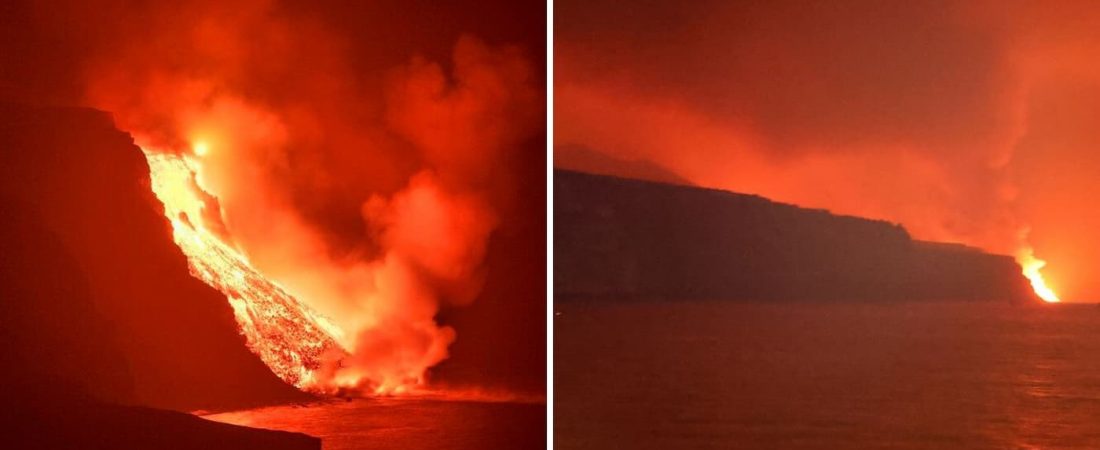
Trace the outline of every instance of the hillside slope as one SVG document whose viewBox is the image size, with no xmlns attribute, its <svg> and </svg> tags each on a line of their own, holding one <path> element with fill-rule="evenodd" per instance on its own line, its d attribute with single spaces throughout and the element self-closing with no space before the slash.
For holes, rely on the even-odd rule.
<svg viewBox="0 0 1100 450">
<path fill-rule="evenodd" d="M 760 196 L 557 170 L 554 180 L 554 286 L 557 299 L 602 297 L 620 299 L 633 298 L 828 301 L 952 300 L 969 301 L 1030 301 L 1037 300 L 1013 259 L 958 245 L 917 242 L 899 225 L 773 202 Z"/>
<path fill-rule="evenodd" d="M 8 218 L 22 215 L 42 229 L 40 233 L 12 232 L 4 244 L 8 249 L 18 247 L 24 255 L 8 252 L 6 278 L 21 277 L 32 287 L 18 301 L 26 303 L 21 320 L 34 313 L 34 331 L 44 336 L 61 336 L 91 326 L 77 323 L 83 317 L 98 330 L 80 337 L 84 347 L 68 353 L 92 352 L 91 358 L 110 354 L 119 362 L 99 371 L 75 371 L 63 366 L 59 373 L 72 377 L 93 388 L 116 386 L 99 394 L 104 400 L 180 410 L 237 408 L 309 398 L 276 378 L 258 358 L 246 349 L 224 296 L 189 275 L 186 259 L 172 241 L 169 224 L 160 211 L 161 206 L 149 189 L 149 169 L 141 152 L 128 135 L 116 130 L 108 114 L 93 110 L 73 108 L 36 108 L 0 103 L 0 192 Z M 72 267 L 48 274 L 25 270 L 24 257 L 45 243 L 35 235 L 54 235 L 62 251 L 73 261 Z M 36 299 L 42 288 L 59 281 L 82 280 L 90 305 L 64 305 L 80 299 Z M 41 310 L 47 306 L 61 312 L 82 306 L 89 314 L 49 315 Z"/>
</svg>

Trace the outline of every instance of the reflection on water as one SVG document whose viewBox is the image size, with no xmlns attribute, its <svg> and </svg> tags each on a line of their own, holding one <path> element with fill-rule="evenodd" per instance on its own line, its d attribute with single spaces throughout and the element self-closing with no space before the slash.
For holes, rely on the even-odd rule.
<svg viewBox="0 0 1100 450">
<path fill-rule="evenodd" d="M 540 401 L 522 402 L 480 398 L 475 401 L 437 398 L 384 398 L 323 402 L 306 405 L 282 406 L 209 415 L 206 419 L 254 427 L 300 432 L 320 437 L 324 450 L 365 449 L 482 449 L 545 448 L 546 404 Z"/>
<path fill-rule="evenodd" d="M 555 322 L 555 443 L 558 448 L 1066 448 L 1100 448 L 1100 307 L 1091 305 L 897 304 L 890 305 L 822 304 L 771 305 L 715 302 L 711 303 L 557 304 Z"/>
</svg>

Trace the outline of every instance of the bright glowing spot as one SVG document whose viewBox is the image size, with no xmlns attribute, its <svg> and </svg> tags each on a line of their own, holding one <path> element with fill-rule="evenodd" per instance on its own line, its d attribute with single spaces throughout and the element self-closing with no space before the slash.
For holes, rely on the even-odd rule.
<svg viewBox="0 0 1100 450">
<path fill-rule="evenodd" d="M 209 148 L 208 144 L 204 141 L 198 141 L 193 144 L 193 151 L 195 155 L 200 156 L 205 156 L 209 152 Z"/>
<path fill-rule="evenodd" d="M 187 258 L 191 274 L 226 295 L 248 347 L 281 379 L 304 390 L 323 391 L 327 387 L 318 385 L 317 373 L 328 360 L 336 361 L 347 354 L 342 330 L 256 270 L 238 250 L 210 232 L 203 224 L 204 211 L 211 206 L 204 201 L 197 181 L 201 167 L 198 160 L 186 155 L 153 151 L 143 148 L 150 170 L 151 187 L 157 198 L 163 203 L 165 216 L 171 222 L 174 240 Z M 201 155 L 206 149 L 205 143 L 196 142 L 193 147 L 196 154 Z"/>
<path fill-rule="evenodd" d="M 1040 271 L 1046 264 L 1046 262 L 1035 257 L 1033 253 L 1033 249 L 1029 247 L 1025 247 L 1017 254 L 1017 260 L 1021 266 L 1023 274 L 1028 278 L 1035 293 L 1044 301 L 1050 303 L 1061 302 L 1056 293 L 1047 285 Z"/>
</svg>

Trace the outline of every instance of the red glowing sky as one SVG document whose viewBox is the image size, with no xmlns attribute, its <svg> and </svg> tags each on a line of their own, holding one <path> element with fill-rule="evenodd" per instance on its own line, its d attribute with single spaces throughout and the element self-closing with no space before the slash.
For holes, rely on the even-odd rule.
<svg viewBox="0 0 1100 450">
<path fill-rule="evenodd" d="M 1086 2 L 1063 3 L 919 1 L 777 2 L 640 2 L 628 8 L 614 1 L 565 1 L 555 2 L 555 135 L 556 166 L 653 178 L 682 179 L 694 184 L 759 194 L 783 201 L 900 222 L 919 239 L 956 241 L 1011 255 L 1027 243 L 1050 264 L 1042 271 L 1054 289 L 1069 301 L 1100 300 L 1100 282 L 1089 275 L 1100 268 L 1100 214 L 1090 207 L 1093 193 L 1100 189 L 1100 155 L 1095 150 L 1100 138 L 1093 121 L 1100 109 L 1100 66 L 1094 58 L 1100 43 L 1100 6 Z"/>
<path fill-rule="evenodd" d="M 92 107 L 112 113 L 117 126 L 153 152 L 189 153 L 203 141 L 201 182 L 218 201 L 202 225 L 245 254 L 252 265 L 326 314 L 349 319 L 348 328 L 363 328 L 361 344 L 364 366 L 390 358 L 397 367 L 408 354 L 425 355 L 416 372 L 452 356 L 439 371 L 444 382 L 516 385 L 535 391 L 542 389 L 544 373 L 544 230 L 545 6 L 539 3 L 495 1 L 448 5 L 426 0 L 399 1 L 193 0 L 171 2 L 113 0 L 99 1 L 31 1 L 0 5 L 0 101 Z M 447 340 L 450 326 L 462 336 L 445 353 L 436 344 Z M 368 339 L 366 328 L 380 333 Z"/>
</svg>

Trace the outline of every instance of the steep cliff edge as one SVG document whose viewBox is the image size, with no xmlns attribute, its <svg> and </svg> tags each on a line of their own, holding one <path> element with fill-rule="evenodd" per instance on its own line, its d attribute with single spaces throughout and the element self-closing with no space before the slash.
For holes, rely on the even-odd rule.
<svg viewBox="0 0 1100 450">
<path fill-rule="evenodd" d="M 753 195 L 556 170 L 554 181 L 554 284 L 556 299 L 595 298 L 624 299 L 632 298 L 827 301 L 955 300 L 962 301 L 1038 301 L 1012 258 L 958 245 L 914 241 L 900 225 L 778 203 Z"/>
<path fill-rule="evenodd" d="M 41 270 L 28 270 L 24 258 L 8 252 L 4 278 L 22 277 L 29 287 L 20 299 L 5 298 L 5 302 L 23 302 L 16 319 L 37 318 L 28 328 L 43 336 L 66 336 L 87 326 L 76 323 L 85 318 L 98 331 L 65 341 L 84 346 L 68 353 L 92 352 L 92 358 L 107 354 L 120 362 L 98 371 L 82 371 L 77 367 L 54 367 L 56 373 L 78 378 L 103 400 L 179 410 L 236 408 L 307 399 L 305 395 L 280 381 L 245 347 L 225 297 L 189 275 L 186 259 L 171 240 L 170 227 L 149 187 L 149 170 L 143 155 L 130 136 L 115 129 L 109 114 L 85 108 L 39 108 L 0 103 L 0 198 L 4 199 L 5 220 L 17 215 L 32 218 L 42 233 L 12 232 L 3 244 L 28 256 L 49 245 L 36 235 L 54 235 L 72 264 L 47 275 Z M 87 294 L 87 305 L 77 304 L 80 299 L 69 296 L 47 299 L 42 288 L 64 280 L 79 280 Z M 56 313 L 86 309 L 96 314 L 60 314 Z"/>
</svg>

